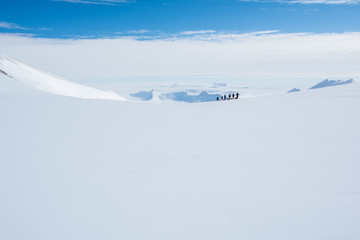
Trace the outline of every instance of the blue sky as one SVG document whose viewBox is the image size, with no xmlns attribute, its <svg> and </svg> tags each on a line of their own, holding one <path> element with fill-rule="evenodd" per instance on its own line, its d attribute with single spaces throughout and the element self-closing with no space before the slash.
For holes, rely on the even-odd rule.
<svg viewBox="0 0 360 240">
<path fill-rule="evenodd" d="M 130 35 L 153 36 L 164 36 L 186 31 L 197 31 L 210 30 L 218 32 L 235 33 L 240 33 L 271 30 L 278 30 L 284 33 L 312 32 L 317 33 L 332 33 L 355 32 L 360 31 L 360 0 L 354 0 L 264 0 L 250 1 L 228 0 L 136 0 L 128 1 L 122 0 L 31 0 L 1 0 L 0 33 L 16 33 L 33 34 L 38 37 L 53 38 L 92 38 L 113 37 Z"/>
</svg>

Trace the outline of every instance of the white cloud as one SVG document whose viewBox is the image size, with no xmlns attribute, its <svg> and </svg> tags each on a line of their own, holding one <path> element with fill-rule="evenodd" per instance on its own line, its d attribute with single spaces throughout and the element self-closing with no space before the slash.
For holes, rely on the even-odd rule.
<svg viewBox="0 0 360 240">
<path fill-rule="evenodd" d="M 1 34 L 0 32 L 0 36 L 3 35 L 14 37 L 27 37 L 31 38 L 34 37 L 34 38 L 38 35 L 31 33 L 3 33 Z"/>
<path fill-rule="evenodd" d="M 130 34 L 139 34 L 150 33 L 150 31 L 149 30 L 141 29 L 139 30 L 130 30 L 125 33 Z"/>
<path fill-rule="evenodd" d="M 18 25 L 18 24 L 6 22 L 0 22 L 0 28 L 11 29 L 28 30 L 35 30 L 46 31 L 50 31 L 54 29 L 50 28 L 25 28 Z"/>
<path fill-rule="evenodd" d="M 202 31 L 193 31 L 181 32 L 177 34 L 166 36 L 161 36 L 165 39 L 171 39 L 173 40 L 186 39 L 204 41 L 232 41 L 239 40 L 252 37 L 269 34 L 277 33 L 280 31 L 276 30 L 262 31 L 243 33 L 233 33 L 221 32 L 217 32 L 213 30 L 206 30 Z"/>
<path fill-rule="evenodd" d="M 179 33 L 179 35 L 191 35 L 206 34 L 214 33 L 217 31 L 213 30 L 201 30 L 199 31 L 184 31 Z"/>
<path fill-rule="evenodd" d="M 87 4 L 95 4 L 100 5 L 98 4 L 105 5 L 116 5 L 122 3 L 127 3 L 131 1 L 125 0 L 53 0 L 51 1 L 62 2 L 78 3 Z"/>
<path fill-rule="evenodd" d="M 24 28 L 14 23 L 4 22 L 0 22 L 0 28 L 13 29 L 23 29 L 23 30 L 27 28 Z"/>
<path fill-rule="evenodd" d="M 45 31 L 51 31 L 54 29 L 50 28 L 39 28 L 36 30 Z"/>
<path fill-rule="evenodd" d="M 333 5 L 346 4 L 356 4 L 360 3 L 360 0 L 238 0 L 244 2 L 244 1 L 249 2 L 274 2 L 292 4 L 329 4 Z"/>
<path fill-rule="evenodd" d="M 128 37 L 113 39 L 84 39 L 74 40 L 46 39 L 4 34 L 0 34 L 0 54 L 12 56 L 46 71 L 77 81 L 90 80 L 123 80 L 135 78 L 148 79 L 171 78 L 188 78 L 193 79 L 200 78 L 211 79 L 219 81 L 250 79 L 276 79 L 283 78 L 290 79 L 295 78 L 308 79 L 343 78 L 360 77 L 360 71 L 358 64 L 360 60 L 360 32 L 333 34 L 294 33 L 290 34 L 273 31 L 264 31 L 244 34 L 213 34 L 209 37 L 200 38 L 198 34 L 191 37 L 174 37 L 167 39 L 160 39 L 141 41 Z"/>
</svg>

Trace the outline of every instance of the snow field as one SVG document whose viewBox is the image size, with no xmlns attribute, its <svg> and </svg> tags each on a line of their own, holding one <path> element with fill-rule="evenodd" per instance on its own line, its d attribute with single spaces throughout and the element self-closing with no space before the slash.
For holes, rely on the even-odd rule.
<svg viewBox="0 0 360 240">
<path fill-rule="evenodd" d="M 0 239 L 208 239 L 348 239 L 359 239 L 360 205 L 359 169 L 360 117 L 358 110 L 360 83 L 346 85 L 288 94 L 220 102 L 192 104 L 150 104 L 68 98 L 43 94 L 35 96 L 25 96 L 0 95 L 0 147 Z"/>
<path fill-rule="evenodd" d="M 24 84 L 43 91 L 54 94 L 59 95 L 81 98 L 90 99 L 104 99 L 121 100 L 125 100 L 125 99 L 112 92 L 105 92 L 86 86 L 73 82 L 71 82 L 54 75 L 40 71 L 25 64 L 13 58 L 5 56 L 0 56 L 0 74 L 4 74 L 19 81 Z"/>
</svg>

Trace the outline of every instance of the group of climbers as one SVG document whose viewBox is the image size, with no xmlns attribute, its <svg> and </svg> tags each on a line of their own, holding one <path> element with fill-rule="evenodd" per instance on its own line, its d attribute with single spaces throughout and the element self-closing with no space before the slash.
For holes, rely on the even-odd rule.
<svg viewBox="0 0 360 240">
<path fill-rule="evenodd" d="M 220 97 L 221 98 L 217 97 L 217 101 L 228 100 L 238 99 L 240 94 L 238 93 L 229 93 L 231 94 L 227 95 L 226 94 Z"/>
</svg>

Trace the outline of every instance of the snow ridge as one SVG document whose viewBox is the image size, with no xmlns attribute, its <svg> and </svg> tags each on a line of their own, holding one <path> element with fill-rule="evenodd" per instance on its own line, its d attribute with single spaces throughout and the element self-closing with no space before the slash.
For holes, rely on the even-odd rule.
<svg viewBox="0 0 360 240">
<path fill-rule="evenodd" d="M 290 90 L 286 93 L 290 93 L 297 92 L 301 91 L 301 90 L 297 88 L 294 88 Z"/>
<path fill-rule="evenodd" d="M 219 94 L 211 94 L 205 91 L 203 91 L 197 95 L 191 95 L 187 93 L 189 92 L 183 91 L 179 92 L 174 92 L 162 95 L 164 98 L 175 101 L 188 102 L 188 103 L 203 102 L 216 101 L 216 98 L 220 98 L 222 96 Z"/>
<path fill-rule="evenodd" d="M 152 99 L 153 99 L 153 95 L 154 89 L 150 90 L 152 91 L 142 91 L 135 93 L 130 94 L 130 96 L 141 99 L 143 101 L 148 101 Z"/>
<path fill-rule="evenodd" d="M 345 80 L 331 80 L 327 79 L 310 88 L 309 90 L 314 89 L 327 87 L 340 85 L 352 83 L 355 81 L 353 79 Z"/>
<path fill-rule="evenodd" d="M 68 96 L 77 98 L 90 99 L 104 99 L 119 100 L 126 101 L 126 99 L 120 96 L 113 92 L 109 92 L 103 91 L 97 89 L 73 82 L 64 79 L 55 75 L 38 70 L 15 59 L 7 56 L 0 56 L 0 73 L 4 74 L 19 81 L 24 84 L 43 91 L 54 94 L 59 95 Z"/>
<path fill-rule="evenodd" d="M 153 89 L 150 91 L 142 91 L 135 93 L 130 94 L 130 96 L 137 98 L 143 101 L 148 101 L 157 103 L 161 101 L 170 101 L 183 102 L 192 103 L 205 102 L 216 101 L 216 98 L 221 98 L 221 94 L 216 94 L 208 93 L 207 91 L 203 91 L 198 94 L 189 94 L 190 90 L 166 93 L 160 94 L 162 93 L 158 93 Z"/>
</svg>

